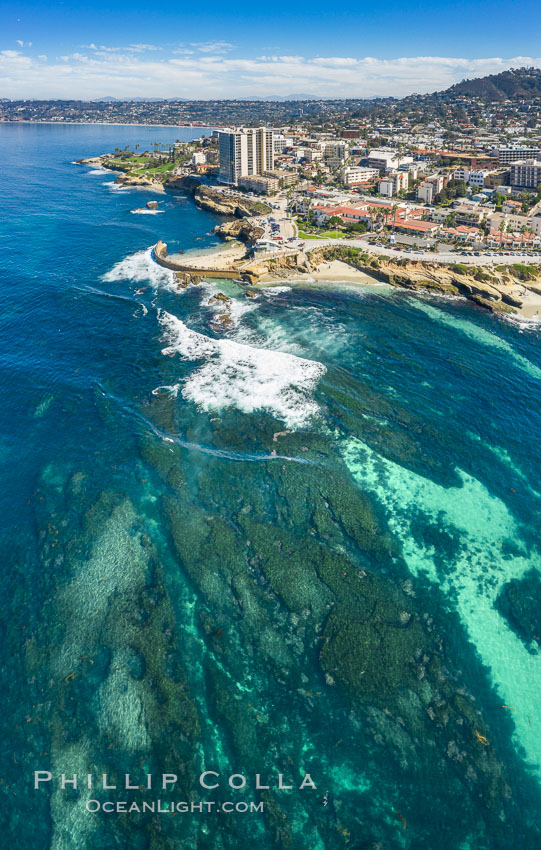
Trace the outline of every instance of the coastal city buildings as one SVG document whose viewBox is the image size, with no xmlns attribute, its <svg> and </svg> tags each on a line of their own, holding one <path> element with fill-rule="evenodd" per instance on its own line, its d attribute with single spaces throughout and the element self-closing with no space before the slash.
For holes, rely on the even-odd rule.
<svg viewBox="0 0 541 850">
<path fill-rule="evenodd" d="M 304 232 L 334 219 L 332 227 L 359 238 L 370 237 L 410 246 L 443 244 L 456 250 L 515 250 L 517 245 L 537 251 L 541 232 L 541 73 L 524 68 L 515 79 L 538 80 L 538 88 L 520 98 L 465 96 L 452 90 L 434 95 L 415 95 L 405 98 L 275 102 L 255 101 L 172 101 L 140 103 L 24 102 L 0 101 L 0 121 L 109 121 L 119 123 L 197 124 L 203 130 L 200 139 L 165 146 L 155 143 L 152 150 L 139 153 L 148 170 L 149 181 L 160 168 L 177 178 L 187 175 L 229 193 L 234 190 L 280 199 Z M 395 218 L 388 212 L 397 207 Z M 145 176 L 139 168 L 137 179 Z"/>
</svg>

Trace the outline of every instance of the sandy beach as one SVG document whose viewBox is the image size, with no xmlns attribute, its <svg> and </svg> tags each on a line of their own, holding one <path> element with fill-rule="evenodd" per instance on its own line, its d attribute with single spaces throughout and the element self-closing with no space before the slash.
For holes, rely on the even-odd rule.
<svg viewBox="0 0 541 850">
<path fill-rule="evenodd" d="M 290 277 L 270 275 L 263 276 L 258 283 L 265 284 L 273 283 L 288 284 L 299 282 L 323 282 L 336 283 L 340 282 L 351 283 L 356 283 L 364 285 L 384 286 L 388 285 L 364 273 L 341 261 L 333 261 L 320 264 L 317 268 L 309 273 L 294 272 L 294 277 Z"/>
<path fill-rule="evenodd" d="M 351 266 L 341 261 L 336 260 L 323 263 L 309 276 L 316 280 L 321 281 L 338 281 L 357 282 L 367 284 L 381 285 L 381 282 L 363 272 L 355 269 Z"/>
<path fill-rule="evenodd" d="M 521 307 L 516 309 L 518 314 L 525 319 L 541 321 L 541 293 L 533 292 L 530 290 L 526 296 L 523 296 L 523 302 Z"/>
<path fill-rule="evenodd" d="M 170 259 L 179 261 L 184 267 L 189 266 L 196 268 L 203 265 L 205 269 L 228 269 L 234 262 L 245 258 L 246 252 L 246 246 L 242 243 L 234 241 L 219 247 L 215 250 L 210 250 L 207 248 L 200 250 L 191 250 L 181 255 L 171 254 Z"/>
</svg>

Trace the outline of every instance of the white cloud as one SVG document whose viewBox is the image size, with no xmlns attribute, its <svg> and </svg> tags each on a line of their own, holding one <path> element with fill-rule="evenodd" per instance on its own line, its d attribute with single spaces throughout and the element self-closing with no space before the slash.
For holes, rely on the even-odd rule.
<svg viewBox="0 0 541 850">
<path fill-rule="evenodd" d="M 103 45 L 97 46 L 94 42 L 87 45 L 80 45 L 80 49 L 89 49 L 103 54 L 112 53 L 121 53 L 125 52 L 132 53 L 141 53 L 147 51 L 160 51 L 164 48 L 150 44 L 132 44 L 125 46 L 107 46 Z"/>
<path fill-rule="evenodd" d="M 120 98 L 138 96 L 202 98 L 225 98 L 298 93 L 338 97 L 403 96 L 413 92 L 421 93 L 443 89 L 466 77 L 476 77 L 523 65 L 541 67 L 541 59 L 528 57 L 468 59 L 457 57 L 401 57 L 390 59 L 343 57 L 312 57 L 277 55 L 248 58 L 229 56 L 224 52 L 232 47 L 223 41 L 177 46 L 169 57 L 152 55 L 155 46 L 142 44 L 119 47 L 96 46 L 93 42 L 79 52 L 49 60 L 43 55 L 35 59 L 14 50 L 0 51 L 0 75 L 3 79 L 2 95 L 13 98 L 93 98 L 109 94 Z"/>
<path fill-rule="evenodd" d="M 217 41 L 215 42 L 199 42 L 191 43 L 190 46 L 195 48 L 202 53 L 226 53 L 233 49 L 233 45 L 227 42 L 221 41 Z"/>
</svg>

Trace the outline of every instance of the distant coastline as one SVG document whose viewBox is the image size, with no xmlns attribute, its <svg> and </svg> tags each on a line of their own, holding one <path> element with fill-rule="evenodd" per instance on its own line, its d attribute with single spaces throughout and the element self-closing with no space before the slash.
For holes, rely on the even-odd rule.
<svg viewBox="0 0 541 850">
<path fill-rule="evenodd" d="M 156 127 L 169 128 L 222 129 L 226 125 L 216 125 L 205 123 L 187 123 L 177 124 L 173 123 L 165 124 L 161 123 L 123 122 L 85 121 L 57 121 L 35 120 L 10 120 L 0 119 L 0 124 L 5 125 L 11 125 L 26 124 L 63 126 L 67 125 L 84 126 L 109 126 L 132 127 Z"/>
</svg>

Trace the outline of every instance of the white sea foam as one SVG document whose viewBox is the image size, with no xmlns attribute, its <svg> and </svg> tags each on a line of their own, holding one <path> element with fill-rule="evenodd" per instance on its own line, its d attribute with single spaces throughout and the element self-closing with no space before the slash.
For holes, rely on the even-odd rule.
<svg viewBox="0 0 541 850">
<path fill-rule="evenodd" d="M 282 285 L 278 286 L 261 288 L 257 288 L 257 292 L 260 292 L 267 297 L 271 297 L 276 295 L 283 294 L 292 290 L 292 286 L 283 286 Z"/>
<path fill-rule="evenodd" d="M 90 170 L 86 173 L 89 175 L 99 175 L 110 174 L 110 171 L 107 170 L 102 168 L 95 168 Z"/>
<path fill-rule="evenodd" d="M 270 316 L 257 315 L 257 328 L 239 326 L 234 337 L 240 342 L 252 345 L 264 344 L 278 350 L 299 356 L 303 356 L 306 350 L 314 351 L 316 356 L 324 356 L 333 357 L 348 344 L 348 336 L 344 325 L 314 307 L 287 307 L 286 324 Z"/>
<path fill-rule="evenodd" d="M 537 554 L 529 552 L 520 541 L 520 533 L 513 515 L 504 502 L 490 493 L 480 481 L 457 469 L 462 481 L 461 486 L 447 488 L 412 472 L 384 458 L 357 439 L 351 437 L 343 447 L 343 455 L 348 467 L 363 489 L 374 494 L 383 507 L 391 532 L 399 538 L 407 565 L 414 575 L 424 574 L 440 585 L 450 604 L 454 604 L 466 630 L 482 661 L 490 671 L 493 683 L 504 704 L 515 707 L 512 715 L 518 740 L 533 767 L 541 774 L 541 654 L 529 652 L 495 607 L 494 602 L 504 584 L 533 568 L 541 570 L 541 560 Z M 445 530 L 446 525 L 460 533 L 460 549 L 446 565 L 443 578 L 437 571 L 435 547 L 429 543 L 423 544 L 412 531 L 412 524 L 420 510 L 433 525 Z M 505 540 L 512 540 L 515 552 L 504 551 Z"/>
<path fill-rule="evenodd" d="M 204 411 L 234 407 L 247 413 L 266 409 L 290 427 L 302 427 L 318 412 L 318 406 L 311 395 L 319 379 L 326 371 L 322 364 L 286 353 L 239 343 L 229 339 L 215 340 L 189 329 L 181 320 L 160 309 L 159 318 L 170 344 L 162 353 L 169 355 L 176 352 L 186 360 L 195 360 L 203 362 L 183 383 L 181 391 L 182 397 L 195 403 Z M 179 392 L 180 385 L 167 388 L 170 392 Z"/>
<path fill-rule="evenodd" d="M 149 209 L 143 208 L 136 208 L 138 209 L 130 210 L 131 214 L 152 215 L 161 214 L 165 212 L 164 210 Z"/>
<path fill-rule="evenodd" d="M 147 281 L 156 287 L 174 287 L 174 272 L 159 265 L 152 260 L 152 247 L 129 255 L 114 265 L 112 269 L 102 276 L 102 280 L 109 282 L 128 280 L 138 283 Z"/>
</svg>

